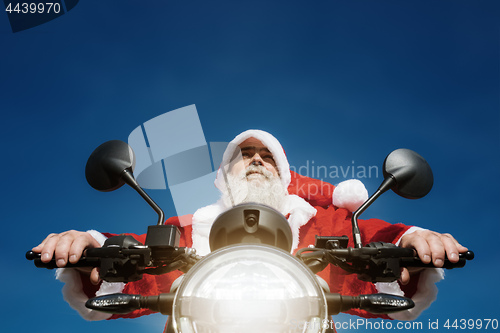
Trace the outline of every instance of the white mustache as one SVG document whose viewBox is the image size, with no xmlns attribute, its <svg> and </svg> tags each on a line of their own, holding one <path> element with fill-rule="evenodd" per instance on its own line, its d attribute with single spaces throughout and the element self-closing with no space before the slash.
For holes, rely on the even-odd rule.
<svg viewBox="0 0 500 333">
<path fill-rule="evenodd" d="M 272 172 L 271 172 L 264 167 L 262 166 L 251 165 L 247 167 L 245 171 L 245 177 L 251 174 L 256 173 L 261 174 L 267 178 L 269 178 L 273 177 L 273 176 Z"/>
</svg>

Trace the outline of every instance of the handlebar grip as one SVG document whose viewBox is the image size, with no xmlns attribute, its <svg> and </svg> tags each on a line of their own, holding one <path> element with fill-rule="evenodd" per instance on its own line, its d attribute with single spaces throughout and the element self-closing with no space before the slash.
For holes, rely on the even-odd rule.
<svg viewBox="0 0 500 333">
<path fill-rule="evenodd" d="M 44 268 L 51 269 L 59 268 L 56 263 L 56 260 L 53 258 L 47 263 L 41 261 L 41 254 L 29 250 L 26 254 L 26 259 L 33 261 L 36 267 L 40 268 Z M 82 257 L 78 262 L 74 263 L 68 263 L 64 266 L 65 268 L 86 267 L 98 267 L 100 264 L 100 259 L 98 258 Z"/>
<path fill-rule="evenodd" d="M 465 266 L 467 260 L 471 260 L 475 257 L 473 251 L 467 251 L 459 254 L 459 258 L 458 262 L 454 263 L 445 258 L 443 266 L 440 268 L 450 269 L 457 268 L 461 268 Z M 432 262 L 427 264 L 423 263 L 417 256 L 412 258 L 401 258 L 400 261 L 401 266 L 406 267 L 415 267 L 436 268 Z"/>
<path fill-rule="evenodd" d="M 461 259 L 462 257 L 466 259 L 467 260 L 473 260 L 475 256 L 473 251 L 466 251 L 468 252 L 460 253 L 459 256 Z"/>
</svg>

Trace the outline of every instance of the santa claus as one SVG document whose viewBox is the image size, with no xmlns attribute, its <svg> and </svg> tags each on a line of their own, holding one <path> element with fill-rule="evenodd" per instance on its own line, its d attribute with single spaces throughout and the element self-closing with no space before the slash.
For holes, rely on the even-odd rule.
<svg viewBox="0 0 500 333">
<path fill-rule="evenodd" d="M 194 247 L 200 256 L 210 253 L 209 234 L 211 226 L 218 215 L 235 205 L 246 202 L 255 202 L 269 205 L 282 213 L 289 222 L 293 237 L 292 252 L 315 243 L 315 235 L 351 235 L 350 215 L 368 198 L 367 191 L 359 180 L 346 181 L 336 186 L 292 172 L 283 149 L 278 140 L 269 133 L 258 130 L 248 130 L 235 137 L 224 153 L 222 165 L 214 183 L 221 193 L 220 199 L 214 204 L 198 209 L 193 215 L 169 218 L 165 223 L 179 226 L 181 230 L 180 246 Z M 468 251 L 450 235 L 398 224 L 392 224 L 376 219 L 358 221 L 364 245 L 373 241 L 391 242 L 399 246 L 416 249 L 421 260 L 425 263 L 433 263 L 435 267 L 411 272 L 404 268 L 400 281 L 389 283 L 370 283 L 361 281 L 354 275 L 349 275 L 337 267 L 328 267 L 318 274 L 328 283 L 331 291 L 347 295 L 369 294 L 380 292 L 401 295 L 412 298 L 416 306 L 412 309 L 388 315 L 377 316 L 388 319 L 413 320 L 434 301 L 437 293 L 435 283 L 443 278 L 442 266 L 446 254 L 451 262 L 458 262 L 458 253 Z M 59 268 L 56 275 L 59 280 L 65 283 L 63 290 L 65 300 L 87 320 L 99 320 L 123 317 L 134 317 L 149 314 L 149 310 L 141 309 L 126 315 L 112 315 L 87 309 L 84 304 L 91 297 L 120 292 L 130 294 L 153 295 L 170 291 L 171 284 L 182 273 L 174 272 L 159 276 L 144 275 L 143 279 L 128 284 L 99 281 L 97 269 L 90 270 L 63 268 L 68 262 L 77 262 L 85 248 L 100 247 L 111 234 L 94 231 L 81 232 L 72 230 L 58 234 L 52 234 L 32 250 L 41 254 L 42 262 L 49 262 L 54 255 Z M 375 316 L 360 310 L 352 310 L 351 313 L 367 317 Z M 132 235 L 144 244 L 145 235 Z"/>
</svg>

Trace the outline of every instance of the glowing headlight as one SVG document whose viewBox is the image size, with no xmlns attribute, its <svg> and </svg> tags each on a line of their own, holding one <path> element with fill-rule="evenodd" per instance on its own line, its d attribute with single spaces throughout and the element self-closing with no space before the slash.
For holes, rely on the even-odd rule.
<svg viewBox="0 0 500 333">
<path fill-rule="evenodd" d="M 321 322 L 326 318 L 326 302 L 324 294 L 315 277 L 305 265 L 287 253 L 279 249 L 264 245 L 247 245 L 227 247 L 208 255 L 188 272 L 177 292 L 173 309 L 174 326 L 182 333 L 208 333 L 217 332 L 226 333 L 247 332 L 251 333 L 278 332 L 322 332 Z"/>
</svg>

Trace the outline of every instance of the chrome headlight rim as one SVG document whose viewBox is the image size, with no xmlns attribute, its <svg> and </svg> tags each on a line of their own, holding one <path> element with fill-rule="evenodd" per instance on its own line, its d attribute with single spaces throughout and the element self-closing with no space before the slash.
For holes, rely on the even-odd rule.
<svg viewBox="0 0 500 333">
<path fill-rule="evenodd" d="M 298 275 L 302 278 L 296 282 L 306 288 L 302 291 L 308 297 L 317 297 L 318 301 L 318 318 L 315 319 L 315 325 L 319 328 L 316 330 L 307 330 L 307 332 L 325 332 L 321 324 L 328 319 L 326 297 L 324 291 L 318 282 L 315 274 L 301 261 L 287 252 L 283 250 L 273 246 L 262 244 L 236 244 L 219 249 L 209 254 L 193 266 L 184 276 L 182 283 L 177 289 L 175 295 L 172 314 L 173 325 L 177 332 L 179 332 L 180 306 L 180 299 L 189 295 L 193 295 L 196 291 L 193 289 L 200 280 L 200 273 L 208 266 L 213 268 L 217 262 L 224 262 L 225 259 L 235 257 L 239 254 L 255 252 L 263 254 L 269 254 L 269 257 L 277 258 L 280 264 L 293 271 L 293 275 Z M 311 323 L 304 322 L 304 325 L 310 325 Z"/>
</svg>

